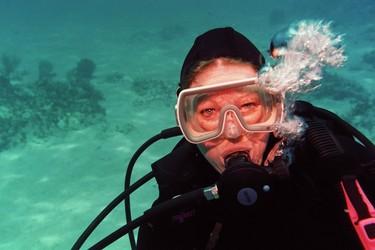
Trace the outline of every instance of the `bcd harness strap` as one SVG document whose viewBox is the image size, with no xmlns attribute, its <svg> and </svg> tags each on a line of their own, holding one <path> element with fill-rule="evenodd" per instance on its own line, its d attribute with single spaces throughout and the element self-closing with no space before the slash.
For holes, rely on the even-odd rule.
<svg viewBox="0 0 375 250">
<path fill-rule="evenodd" d="M 356 232 L 362 244 L 366 250 L 375 250 L 375 210 L 373 206 L 362 189 L 356 177 L 351 175 L 349 176 L 344 176 L 340 183 L 344 194 L 348 212 L 349 217 Z"/>
<path fill-rule="evenodd" d="M 345 153 L 340 143 L 330 131 L 324 122 L 308 118 L 310 113 L 324 119 L 335 121 L 338 126 L 345 130 L 360 141 L 361 143 L 374 152 L 375 149 L 374 144 L 358 131 L 349 124 L 334 114 L 326 110 L 315 107 L 309 103 L 301 101 L 297 101 L 295 107 L 295 115 L 307 115 L 307 119 L 304 119 L 308 126 L 306 134 L 306 139 L 313 147 L 317 153 L 319 158 L 323 160 L 335 159 L 339 159 L 343 157 Z M 375 250 L 375 210 L 373 206 L 362 189 L 356 176 L 352 175 L 345 175 L 341 177 L 340 185 L 344 195 L 347 207 L 347 211 L 352 224 L 363 246 L 367 250 Z"/>
</svg>

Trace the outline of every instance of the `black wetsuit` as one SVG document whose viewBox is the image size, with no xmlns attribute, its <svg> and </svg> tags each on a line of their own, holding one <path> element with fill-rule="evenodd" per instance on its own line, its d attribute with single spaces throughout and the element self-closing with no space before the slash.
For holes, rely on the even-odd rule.
<svg viewBox="0 0 375 250">
<path fill-rule="evenodd" d="M 295 160 L 289 167 L 290 177 L 283 181 L 272 204 L 267 207 L 248 215 L 241 215 L 237 218 L 229 217 L 230 211 L 222 206 L 219 201 L 212 201 L 208 203 L 196 204 L 178 211 L 170 215 L 157 218 L 140 228 L 138 235 L 138 250 L 201 249 L 225 249 L 229 250 L 242 249 L 328 249 L 353 250 L 362 248 L 349 219 L 344 210 L 346 206 L 342 193 L 339 187 L 339 177 L 348 174 L 354 174 L 358 176 L 369 199 L 375 202 L 375 175 L 366 169 L 374 163 L 375 155 L 353 139 L 348 133 L 337 127 L 329 121 L 322 121 L 328 126 L 345 153 L 337 159 L 323 160 L 318 154 L 312 145 L 306 139 L 295 145 Z M 153 168 L 159 187 L 159 198 L 155 201 L 154 205 L 170 199 L 175 196 L 199 188 L 214 184 L 221 177 L 204 158 L 195 145 L 182 140 L 172 152 L 153 164 Z M 317 117 L 306 117 L 312 121 Z"/>
</svg>

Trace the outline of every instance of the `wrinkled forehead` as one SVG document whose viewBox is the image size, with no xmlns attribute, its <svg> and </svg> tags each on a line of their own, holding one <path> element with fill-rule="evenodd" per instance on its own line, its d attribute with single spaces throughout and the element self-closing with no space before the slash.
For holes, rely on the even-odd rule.
<svg viewBox="0 0 375 250">
<path fill-rule="evenodd" d="M 231 88 L 219 90 L 209 93 L 196 94 L 194 98 L 196 102 L 211 101 L 209 100 L 216 101 L 233 101 L 237 99 L 246 97 L 247 98 L 256 99 L 260 97 L 261 94 L 262 96 L 263 90 L 258 86 L 244 86 L 246 87 L 241 87 Z"/>
<path fill-rule="evenodd" d="M 236 88 L 250 86 L 255 86 L 259 87 L 258 81 L 258 77 L 250 77 L 248 78 L 243 78 L 239 80 L 220 81 L 210 82 L 209 83 L 205 82 L 194 82 L 194 85 L 191 86 L 183 91 L 183 92 L 188 94 L 205 93 L 218 92 L 223 91 L 227 91 Z"/>
<path fill-rule="evenodd" d="M 232 63 L 226 62 L 222 59 L 219 59 L 205 67 L 201 70 L 197 72 L 192 81 L 189 87 L 195 87 L 205 85 L 214 85 L 217 83 L 223 82 L 236 81 L 257 76 L 257 71 L 254 67 L 246 63 L 238 63 L 240 62 Z"/>
</svg>

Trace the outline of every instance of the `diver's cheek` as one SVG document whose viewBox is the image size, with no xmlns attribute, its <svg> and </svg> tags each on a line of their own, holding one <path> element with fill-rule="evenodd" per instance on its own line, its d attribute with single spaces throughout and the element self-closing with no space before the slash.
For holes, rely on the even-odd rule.
<svg viewBox="0 0 375 250">
<path fill-rule="evenodd" d="M 218 146 L 224 141 L 222 137 L 218 137 L 218 138 L 207 141 L 200 144 L 198 145 L 202 147 L 203 147 L 207 150 L 209 150 Z"/>
<path fill-rule="evenodd" d="M 264 150 L 262 150 L 262 149 L 258 147 L 254 147 L 250 152 L 250 156 L 251 162 L 256 163 L 254 164 L 260 165 L 262 162 L 263 154 Z"/>
<path fill-rule="evenodd" d="M 264 151 L 265 151 L 266 147 L 269 137 L 269 133 L 254 133 L 252 137 L 248 137 L 249 141 L 249 145 L 251 145 L 250 155 L 249 153 L 249 155 L 252 162 L 259 165 L 262 163 Z"/>
</svg>

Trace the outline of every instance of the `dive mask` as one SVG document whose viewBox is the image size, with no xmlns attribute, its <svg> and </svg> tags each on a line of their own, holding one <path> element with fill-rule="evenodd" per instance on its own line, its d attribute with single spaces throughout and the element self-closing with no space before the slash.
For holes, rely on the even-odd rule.
<svg viewBox="0 0 375 250">
<path fill-rule="evenodd" d="M 276 93 L 271 93 L 258 84 L 256 77 L 239 80 L 189 88 L 181 91 L 178 97 L 176 108 L 176 112 L 177 122 L 187 140 L 192 143 L 197 144 L 220 137 L 223 134 L 227 121 L 230 120 L 246 132 L 272 132 L 281 121 L 283 113 L 283 99 L 281 95 Z"/>
</svg>

